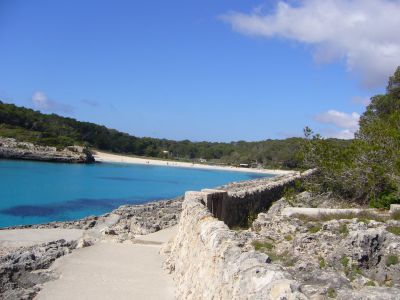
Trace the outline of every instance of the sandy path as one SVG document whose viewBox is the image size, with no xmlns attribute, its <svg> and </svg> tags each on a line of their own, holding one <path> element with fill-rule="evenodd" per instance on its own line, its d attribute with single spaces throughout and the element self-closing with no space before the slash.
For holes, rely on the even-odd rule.
<svg viewBox="0 0 400 300">
<path fill-rule="evenodd" d="M 76 250 L 70 255 L 65 256 L 57 260 L 51 269 L 60 274 L 60 278 L 45 284 L 42 290 L 35 299 L 49 299 L 53 300 L 70 299 L 112 299 L 174 299 L 174 292 L 172 280 L 161 267 L 162 259 L 159 253 L 162 244 L 175 234 L 176 228 L 163 230 L 146 236 L 138 237 L 137 243 L 124 243 L 102 242 L 90 247 Z"/>
<path fill-rule="evenodd" d="M 77 240 L 83 235 L 83 230 L 77 229 L 60 229 L 20 229 L 0 230 L 0 248 L 5 247 L 10 247 L 14 248 L 24 246 L 29 246 L 48 242 L 64 239 L 68 241 L 73 240 Z"/>
<path fill-rule="evenodd" d="M 160 160 L 142 158 L 138 157 L 126 156 L 107 153 L 96 151 L 96 153 L 94 156 L 96 161 L 101 162 L 125 163 L 140 164 L 155 165 L 159 166 L 180 167 L 191 168 L 204 169 L 217 170 L 234 171 L 265 174 L 280 175 L 284 174 L 293 173 L 293 171 L 263 169 L 243 168 L 227 166 L 218 166 L 202 164 L 198 164 L 185 162 L 181 162 Z"/>
</svg>

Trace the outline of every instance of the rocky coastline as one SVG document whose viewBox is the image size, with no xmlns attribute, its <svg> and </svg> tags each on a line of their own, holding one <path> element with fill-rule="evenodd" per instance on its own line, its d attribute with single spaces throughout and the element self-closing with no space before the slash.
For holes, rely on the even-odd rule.
<svg viewBox="0 0 400 300">
<path fill-rule="evenodd" d="M 0 230 L 37 229 L 83 229 L 84 233 L 80 239 L 71 241 L 59 240 L 27 247 L 9 248 L 0 249 L 0 299 L 32 299 L 40 291 L 42 284 L 47 281 L 56 279 L 58 275 L 48 271 L 49 266 L 58 258 L 77 248 L 87 247 L 105 239 L 119 243 L 129 241 L 133 242 L 137 236 L 152 233 L 176 225 L 179 220 L 183 198 L 179 197 L 171 200 L 164 200 L 138 205 L 124 205 L 111 212 L 101 216 L 91 216 L 80 220 L 8 227 Z"/>
<path fill-rule="evenodd" d="M 372 214 L 363 207 L 356 208 L 366 213 L 357 215 L 337 215 L 314 217 L 303 215 L 288 215 L 285 211 L 295 208 L 343 208 L 344 203 L 327 195 L 313 195 L 307 192 L 284 197 L 274 202 L 270 208 L 257 214 L 251 221 L 248 228 L 231 228 L 214 217 L 204 204 L 202 198 L 207 192 L 190 192 L 184 197 L 138 205 L 124 205 L 105 215 L 88 217 L 81 220 L 34 225 L 10 227 L 6 229 L 82 229 L 84 233 L 79 239 L 71 241 L 59 240 L 32 246 L 9 249 L 0 253 L 0 299 L 32 299 L 40 290 L 43 283 L 58 277 L 47 269 L 56 259 L 78 248 L 87 247 L 102 241 L 109 241 L 117 243 L 134 243 L 140 236 L 178 225 L 178 234 L 163 250 L 165 258 L 165 267 L 175 279 L 178 299 L 200 299 L 204 296 L 222 299 L 344 299 L 400 299 L 400 222 L 398 214 Z M 231 184 L 221 187 L 233 194 L 240 192 L 246 197 L 255 192 L 257 186 L 261 188 L 287 180 L 284 176 L 276 179 L 259 179 Z"/>
<path fill-rule="evenodd" d="M 52 162 L 75 163 L 91 163 L 95 161 L 91 152 L 86 148 L 79 146 L 70 146 L 62 150 L 58 150 L 56 147 L 42 146 L 27 142 L 20 142 L 12 138 L 8 138 L 0 137 L 0 159 L 11 159 L 28 160 Z"/>
</svg>

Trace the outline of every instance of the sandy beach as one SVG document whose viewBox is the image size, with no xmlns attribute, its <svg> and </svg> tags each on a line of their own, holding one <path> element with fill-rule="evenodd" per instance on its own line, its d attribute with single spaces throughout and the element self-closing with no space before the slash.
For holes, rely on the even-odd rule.
<svg viewBox="0 0 400 300">
<path fill-rule="evenodd" d="M 159 166 L 177 167 L 186 168 L 208 169 L 211 170 L 236 171 L 241 172 L 256 173 L 265 174 L 280 175 L 292 173 L 295 171 L 279 170 L 265 169 L 245 168 L 229 166 L 219 166 L 203 164 L 183 162 L 172 161 L 143 158 L 130 156 L 126 156 L 113 154 L 96 151 L 94 155 L 96 162 L 124 163 L 139 164 L 143 164 Z"/>
</svg>

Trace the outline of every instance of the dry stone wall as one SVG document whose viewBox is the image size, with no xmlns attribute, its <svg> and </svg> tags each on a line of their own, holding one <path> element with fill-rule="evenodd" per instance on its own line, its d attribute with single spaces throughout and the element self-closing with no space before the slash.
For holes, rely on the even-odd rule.
<svg viewBox="0 0 400 300">
<path fill-rule="evenodd" d="M 206 205 L 216 218 L 225 222 L 229 227 L 240 226 L 246 226 L 248 219 L 260 212 L 268 209 L 272 203 L 282 197 L 286 188 L 293 187 L 298 180 L 311 175 L 315 170 L 310 170 L 302 173 L 296 172 L 272 178 L 266 178 L 233 183 L 223 186 L 218 190 L 212 190 L 206 189 L 202 191 L 208 193 L 205 202 Z"/>
<path fill-rule="evenodd" d="M 239 222 L 241 217 L 245 216 L 246 212 L 231 216 L 229 214 L 241 208 L 247 200 L 256 206 L 261 208 L 281 196 L 285 187 L 302 178 L 302 174 L 291 174 L 275 180 L 257 180 L 253 182 L 239 183 L 226 186 L 226 190 L 204 190 L 200 192 L 187 192 L 183 203 L 181 216 L 176 237 L 166 245 L 163 251 L 166 257 L 165 266 L 173 275 L 177 290 L 178 299 L 303 299 L 307 298 L 300 292 L 298 283 L 278 265 L 272 264 L 270 258 L 265 254 L 246 248 L 246 237 L 230 230 L 226 223 L 232 223 Z"/>
</svg>

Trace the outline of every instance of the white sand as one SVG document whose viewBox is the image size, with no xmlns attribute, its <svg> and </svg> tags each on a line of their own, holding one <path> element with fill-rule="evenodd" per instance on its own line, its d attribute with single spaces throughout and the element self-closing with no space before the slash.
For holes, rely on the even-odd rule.
<svg viewBox="0 0 400 300">
<path fill-rule="evenodd" d="M 174 291 L 172 279 L 162 268 L 162 259 L 159 253 L 162 244 L 175 234 L 176 228 L 174 227 L 145 236 L 137 237 L 144 239 L 142 244 L 139 239 L 137 244 L 127 243 L 102 242 L 90 247 L 76 250 L 71 254 L 57 260 L 51 269 L 60 274 L 60 279 L 45 283 L 43 288 L 35 299 L 49 299 L 53 300 L 72 299 L 77 300 L 82 299 L 113 299 L 150 299 L 174 299 Z M 149 240 L 154 244 L 148 244 Z"/>
<path fill-rule="evenodd" d="M 124 163 L 139 164 L 143 164 L 161 166 L 177 167 L 192 168 L 203 169 L 218 170 L 233 171 L 246 172 L 267 174 L 278 175 L 293 173 L 293 171 L 264 169 L 244 168 L 228 166 L 218 166 L 203 164 L 183 162 L 160 160 L 143 158 L 130 156 L 126 156 L 107 153 L 96 151 L 94 156 L 96 161 L 101 162 Z"/>
</svg>

